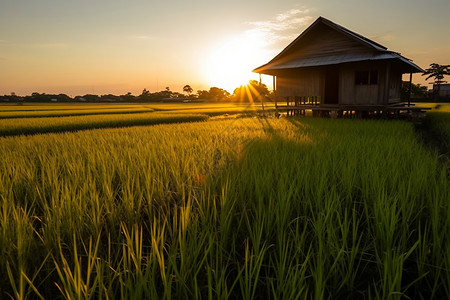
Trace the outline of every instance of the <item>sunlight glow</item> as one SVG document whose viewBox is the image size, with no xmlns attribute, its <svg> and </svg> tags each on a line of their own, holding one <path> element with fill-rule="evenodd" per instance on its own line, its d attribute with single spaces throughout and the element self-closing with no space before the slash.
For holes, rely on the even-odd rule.
<svg viewBox="0 0 450 300">
<path fill-rule="evenodd" d="M 206 59 L 205 72 L 206 80 L 210 85 L 225 89 L 233 94 L 234 89 L 246 84 L 252 79 L 259 80 L 258 74 L 252 73 L 253 69 L 266 62 L 270 55 L 266 49 L 267 43 L 263 32 L 255 30 L 249 30 L 219 45 L 210 51 L 210 56 Z"/>
</svg>

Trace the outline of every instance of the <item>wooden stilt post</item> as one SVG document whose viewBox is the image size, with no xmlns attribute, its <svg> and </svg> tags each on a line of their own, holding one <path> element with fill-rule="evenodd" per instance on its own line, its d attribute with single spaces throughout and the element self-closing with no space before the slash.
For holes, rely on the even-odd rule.
<svg viewBox="0 0 450 300">
<path fill-rule="evenodd" d="M 286 113 L 287 111 L 287 116 L 289 116 L 289 96 L 286 96 L 288 97 L 284 97 L 286 98 L 286 103 L 287 109 Z"/>
<path fill-rule="evenodd" d="M 277 118 L 279 116 L 278 112 L 277 101 L 278 96 L 276 92 L 276 77 L 277 76 L 273 75 L 273 96 L 275 100 L 275 114 Z"/>
<path fill-rule="evenodd" d="M 264 108 L 264 100 L 262 96 L 260 95 L 257 96 L 260 98 L 260 99 L 262 107 L 263 113 L 265 109 Z M 262 84 L 261 76 L 261 73 L 259 73 L 259 84 L 260 88 Z"/>
<path fill-rule="evenodd" d="M 412 73 L 410 73 L 409 89 L 408 90 L 408 107 L 410 107 L 411 98 L 412 84 Z"/>
</svg>

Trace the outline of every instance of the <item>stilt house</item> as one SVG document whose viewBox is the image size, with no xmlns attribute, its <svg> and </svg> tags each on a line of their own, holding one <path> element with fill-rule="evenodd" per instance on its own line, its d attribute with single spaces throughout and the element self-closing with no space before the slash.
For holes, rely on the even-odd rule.
<svg viewBox="0 0 450 300">
<path fill-rule="evenodd" d="M 311 109 L 317 113 L 334 111 L 341 113 L 364 111 L 370 113 L 379 113 L 383 111 L 400 110 L 399 106 L 402 80 L 402 74 L 422 72 L 424 71 L 410 60 L 363 36 L 349 30 L 320 16 L 315 22 L 281 52 L 268 63 L 257 68 L 253 72 L 273 76 L 274 88 L 278 101 L 286 101 L 287 106 L 276 105 L 278 109 L 284 109 L 291 113 L 304 113 L 304 109 Z"/>
</svg>

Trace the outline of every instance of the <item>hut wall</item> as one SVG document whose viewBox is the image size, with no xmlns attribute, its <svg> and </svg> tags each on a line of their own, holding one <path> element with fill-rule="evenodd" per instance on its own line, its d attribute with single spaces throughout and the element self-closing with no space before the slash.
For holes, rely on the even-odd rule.
<svg viewBox="0 0 450 300">
<path fill-rule="evenodd" d="M 395 102 L 401 101 L 401 91 L 402 79 L 402 75 L 401 71 L 395 70 L 393 70 L 390 75 L 389 94 L 388 102 L 390 103 Z"/>
<path fill-rule="evenodd" d="M 346 65 L 341 67 L 340 78 L 340 104 L 355 105 L 379 105 L 385 103 L 384 99 L 386 99 L 385 93 L 386 79 L 386 72 L 387 68 L 385 64 L 365 63 L 357 63 Z"/>
<path fill-rule="evenodd" d="M 323 76 L 321 71 L 319 70 L 299 71 L 298 70 L 294 71 L 286 72 L 277 76 L 277 89 L 278 95 L 282 97 L 301 96 L 317 96 L 322 97 L 323 93 Z"/>
<path fill-rule="evenodd" d="M 399 101 L 400 97 L 402 75 L 401 71 L 394 69 L 386 62 L 363 62 L 339 65 L 339 104 L 344 105 L 384 105 L 390 102 L 394 102 Z M 300 70 L 299 69 L 277 73 L 277 92 L 280 97 L 305 96 L 317 96 L 323 99 L 325 90 L 325 75 L 328 69 L 327 67 L 319 67 Z"/>
</svg>

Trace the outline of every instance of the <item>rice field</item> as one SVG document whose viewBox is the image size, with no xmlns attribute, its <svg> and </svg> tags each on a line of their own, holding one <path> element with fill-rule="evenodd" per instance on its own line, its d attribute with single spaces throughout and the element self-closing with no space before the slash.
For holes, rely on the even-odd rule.
<svg viewBox="0 0 450 300">
<path fill-rule="evenodd" d="M 36 298 L 89 299 L 343 299 L 450 299 L 450 196 L 449 171 L 436 152 L 429 149 L 417 138 L 413 124 L 404 121 L 343 120 L 304 118 L 277 119 L 260 117 L 212 120 L 198 111 L 219 108 L 199 107 L 189 113 L 202 117 L 194 120 L 190 114 L 175 124 L 144 123 L 151 126 L 139 126 L 20 136 L 24 129 L 0 140 L 0 297 L 20 299 Z M 84 125 L 106 116 L 13 119 L 31 128 L 27 120 L 51 121 L 48 128 L 55 126 L 54 119 L 68 122 L 74 118 L 92 118 Z M 178 118 L 185 114 L 156 111 L 125 116 L 152 115 Z"/>
<path fill-rule="evenodd" d="M 34 118 L 57 117 L 70 116 L 93 115 L 120 114 L 133 113 L 137 113 L 152 112 L 153 109 L 145 107 L 119 108 L 121 109 L 113 108 L 104 108 L 106 107 L 98 109 L 71 109 L 49 110 L 25 111 L 0 111 L 0 119 L 25 118 Z"/>
<path fill-rule="evenodd" d="M 442 150 L 446 155 L 445 157 L 450 169 L 450 104 L 438 104 L 433 106 L 433 108 L 429 114 L 426 125 L 430 128 L 435 135 L 437 139 L 441 145 Z"/>
<path fill-rule="evenodd" d="M 433 125 L 436 129 L 440 131 L 443 136 L 442 137 L 445 143 L 448 150 L 450 151 L 450 113 L 437 112 L 430 115 L 430 118 Z"/>
<path fill-rule="evenodd" d="M 0 112 L 28 111 L 52 111 L 56 110 L 60 111 L 81 110 L 112 109 L 120 109 L 118 110 L 137 108 L 142 107 L 146 107 L 146 105 L 138 104 L 114 104 L 104 103 L 100 104 L 92 103 L 76 103 L 78 104 L 70 103 L 7 103 L 2 103 L 0 106 Z"/>
<path fill-rule="evenodd" d="M 60 132 L 104 128 L 124 127 L 128 126 L 145 125 L 199 121 L 208 119 L 208 115 L 194 114 L 177 114 L 159 113 L 156 112 L 152 113 L 128 114 L 114 114 L 96 115 L 80 116 L 54 117 L 32 118 L 0 119 L 0 136 L 27 135 L 41 133 Z"/>
</svg>

